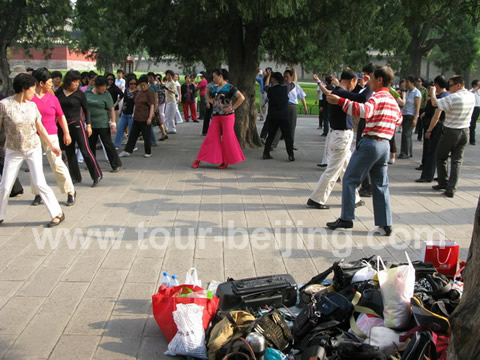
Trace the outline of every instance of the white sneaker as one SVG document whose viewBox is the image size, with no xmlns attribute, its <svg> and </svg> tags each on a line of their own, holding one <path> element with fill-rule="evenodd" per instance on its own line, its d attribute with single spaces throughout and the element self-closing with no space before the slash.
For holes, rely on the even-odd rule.
<svg viewBox="0 0 480 360">
<path fill-rule="evenodd" d="M 146 158 L 149 158 L 153 155 L 149 154 L 144 154 L 145 159 Z"/>
<path fill-rule="evenodd" d="M 134 152 L 138 150 L 138 147 L 135 147 L 133 150 Z"/>
<path fill-rule="evenodd" d="M 122 151 L 119 155 L 119 157 L 129 157 L 131 154 L 125 151 Z"/>
<path fill-rule="evenodd" d="M 390 158 L 390 161 L 389 159 L 388 164 L 390 164 L 391 165 L 395 163 L 395 158 Z"/>
</svg>

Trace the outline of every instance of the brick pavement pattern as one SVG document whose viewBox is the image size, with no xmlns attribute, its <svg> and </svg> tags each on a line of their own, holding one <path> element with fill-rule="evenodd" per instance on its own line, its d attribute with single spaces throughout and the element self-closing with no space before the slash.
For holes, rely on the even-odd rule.
<svg viewBox="0 0 480 360">
<path fill-rule="evenodd" d="M 19 174 L 26 190 L 23 196 L 11 200 L 6 221 L 0 228 L 0 359 L 163 359 L 167 345 L 151 313 L 151 296 L 158 289 L 162 270 L 178 274 L 181 280 L 189 267 L 196 267 L 204 284 L 211 280 L 223 281 L 228 277 L 239 278 L 289 272 L 300 284 L 322 271 L 338 258 L 355 259 L 367 255 L 378 254 L 388 261 L 405 259 L 404 250 L 414 259 L 418 259 L 421 240 L 428 238 L 430 231 L 436 239 L 443 230 L 447 239 L 456 240 L 462 246 L 461 257 L 466 257 L 471 236 L 474 213 L 479 193 L 480 177 L 478 162 L 479 147 L 468 146 L 457 193 L 451 200 L 431 189 L 431 184 L 418 184 L 413 181 L 421 175 L 415 169 L 421 156 L 421 143 L 415 142 L 414 159 L 397 161 L 389 170 L 394 226 L 399 232 L 396 237 L 366 236 L 374 226 L 371 199 L 366 199 L 366 206 L 357 209 L 354 229 L 348 234 L 325 231 L 325 223 L 336 219 L 340 215 L 341 185 L 337 184 L 329 200 L 330 210 L 309 209 L 305 204 L 322 171 L 316 165 L 321 159 L 325 138 L 319 136 L 316 118 L 302 117 L 298 120 L 296 162 L 288 162 L 283 143 L 272 153 L 274 160 L 262 160 L 262 149 L 245 150 L 247 161 L 219 171 L 214 165 L 206 164 L 195 170 L 190 168 L 202 140 L 201 124 L 185 123 L 180 125 L 177 134 L 153 149 L 153 156 L 148 159 L 142 158 L 143 145 L 130 157 L 123 160 L 125 166 L 118 174 L 111 174 L 106 159 L 99 158 L 105 176 L 97 188 L 91 188 L 88 173 L 83 170 L 84 184 L 77 184 L 78 198 L 76 205 L 70 208 L 65 207 L 66 221 L 52 231 L 50 242 L 45 238 L 48 215 L 46 208 L 28 206 L 32 200 L 27 172 Z M 47 180 L 60 200 L 65 200 L 56 187 L 50 170 L 45 161 Z"/>
</svg>

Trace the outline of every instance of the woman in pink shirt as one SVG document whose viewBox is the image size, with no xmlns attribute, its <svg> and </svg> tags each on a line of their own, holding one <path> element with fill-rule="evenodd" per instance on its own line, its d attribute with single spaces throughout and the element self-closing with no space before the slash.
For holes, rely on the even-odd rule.
<svg viewBox="0 0 480 360">
<path fill-rule="evenodd" d="M 42 123 L 47 132 L 51 142 L 56 147 L 60 147 L 59 143 L 57 123 L 63 129 L 63 141 L 68 146 L 71 142 L 70 135 L 66 119 L 57 97 L 51 93 L 53 84 L 51 74 L 46 67 L 35 70 L 32 74 L 37 81 L 35 93 L 31 101 L 35 103 L 42 117 Z M 71 206 L 75 203 L 76 197 L 76 193 L 74 187 L 68 168 L 62 158 L 55 155 L 51 149 L 42 140 L 42 147 L 44 152 L 46 152 L 48 161 L 51 168 L 54 173 L 57 184 L 62 193 L 67 194 L 67 200 L 66 205 Z M 43 203 L 38 190 L 32 183 L 32 192 L 36 196 L 32 204 L 35 206 Z"/>
</svg>

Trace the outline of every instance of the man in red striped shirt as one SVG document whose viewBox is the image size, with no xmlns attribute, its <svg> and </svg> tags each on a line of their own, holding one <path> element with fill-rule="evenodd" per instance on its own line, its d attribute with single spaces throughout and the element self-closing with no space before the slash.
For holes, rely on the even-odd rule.
<svg viewBox="0 0 480 360">
<path fill-rule="evenodd" d="M 329 103 L 342 106 L 343 111 L 353 116 L 358 116 L 366 119 L 366 126 L 363 132 L 362 139 L 352 157 L 348 166 L 342 182 L 342 210 L 341 217 L 335 221 L 326 224 L 332 230 L 339 228 L 352 228 L 355 217 L 355 189 L 362 183 L 366 176 L 370 174 L 372 189 L 375 225 L 379 227 L 385 235 L 389 236 L 392 231 L 392 220 L 388 182 L 387 165 L 390 149 L 389 140 L 394 136 L 396 127 L 402 123 L 403 117 L 397 103 L 389 90 L 394 78 L 394 71 L 388 65 L 376 68 L 369 82 L 370 88 L 374 93 L 366 103 L 359 103 L 333 95 L 328 95 L 326 99 Z"/>
</svg>

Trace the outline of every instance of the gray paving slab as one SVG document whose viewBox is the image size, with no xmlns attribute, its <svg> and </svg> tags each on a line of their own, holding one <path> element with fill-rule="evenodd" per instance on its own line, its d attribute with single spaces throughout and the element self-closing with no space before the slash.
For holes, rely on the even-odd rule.
<svg viewBox="0 0 480 360">
<path fill-rule="evenodd" d="M 316 118 L 301 117 L 298 121 L 296 136 L 296 162 L 288 162 L 283 142 L 273 153 L 274 160 L 262 161 L 262 149 L 245 149 L 246 161 L 222 171 L 213 165 L 203 164 L 196 170 L 190 168 L 202 140 L 200 126 L 191 123 L 178 125 L 178 132 L 153 150 L 153 158 L 143 159 L 143 144 L 139 142 L 139 150 L 123 162 L 123 170 L 112 175 L 102 153 L 98 152 L 100 165 L 104 171 L 104 178 L 98 187 L 92 189 L 88 172 L 83 170 L 83 182 L 76 186 L 78 196 L 76 206 L 65 208 L 66 222 L 51 231 L 43 227 L 49 218 L 45 207 L 32 207 L 28 173 L 20 172 L 20 179 L 25 185 L 25 195 L 10 200 L 6 222 L 1 226 L 0 243 L 0 359 L 165 359 L 166 343 L 151 313 L 151 297 L 158 289 L 162 271 L 176 273 L 182 281 L 189 267 L 195 266 L 204 284 L 211 280 L 223 281 L 228 277 L 239 278 L 289 272 L 300 283 L 308 280 L 340 258 L 353 259 L 373 254 L 380 255 L 387 261 L 403 259 L 405 251 L 414 259 L 418 258 L 422 240 L 445 237 L 461 244 L 461 258 L 467 254 L 480 187 L 479 147 L 467 146 L 458 192 L 452 200 L 431 189 L 431 184 L 418 184 L 413 181 L 421 175 L 415 169 L 421 157 L 421 143 L 414 140 L 414 158 L 398 161 L 389 168 L 391 198 L 395 229 L 401 230 L 395 237 L 367 236 L 374 227 L 372 200 L 367 198 L 365 206 L 357 209 L 354 229 L 346 234 L 325 230 L 325 223 L 340 216 L 341 184 L 336 184 L 328 202 L 330 210 L 308 209 L 305 204 L 323 170 L 315 165 L 321 160 L 325 138 L 318 135 Z M 44 164 L 46 177 L 60 201 L 65 201 L 55 185 L 49 166 Z"/>
</svg>

